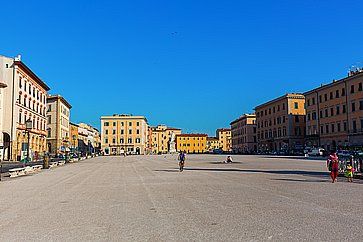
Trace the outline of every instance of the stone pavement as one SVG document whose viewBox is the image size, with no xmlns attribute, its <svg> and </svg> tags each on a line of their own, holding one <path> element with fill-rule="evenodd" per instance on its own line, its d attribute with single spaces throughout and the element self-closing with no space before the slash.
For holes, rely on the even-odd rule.
<svg viewBox="0 0 363 242">
<path fill-rule="evenodd" d="M 363 237 L 363 208 L 361 204 L 363 200 L 363 180 L 358 180 L 352 184 L 341 177 L 338 183 L 332 184 L 325 169 L 325 161 L 303 160 L 253 156 L 233 156 L 235 164 L 220 164 L 226 156 L 208 155 L 188 155 L 185 172 L 178 172 L 176 156 L 158 156 L 99 157 L 29 176 L 7 180 L 0 183 L 0 241 L 89 241 L 252 241 L 299 241 L 303 240 L 326 241 L 340 240 L 361 241 Z"/>
</svg>

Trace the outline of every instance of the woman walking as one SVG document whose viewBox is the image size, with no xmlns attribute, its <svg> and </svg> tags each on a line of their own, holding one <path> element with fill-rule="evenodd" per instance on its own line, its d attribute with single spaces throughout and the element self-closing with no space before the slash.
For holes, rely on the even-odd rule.
<svg viewBox="0 0 363 242">
<path fill-rule="evenodd" d="M 337 180 L 339 169 L 339 160 L 337 155 L 335 151 L 333 151 L 328 158 L 327 163 L 328 169 L 330 170 L 330 174 L 332 181 L 332 183 L 336 182 Z"/>
</svg>

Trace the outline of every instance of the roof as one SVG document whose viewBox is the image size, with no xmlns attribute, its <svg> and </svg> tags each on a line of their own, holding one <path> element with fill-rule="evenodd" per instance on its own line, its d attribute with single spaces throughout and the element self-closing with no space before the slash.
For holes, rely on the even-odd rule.
<svg viewBox="0 0 363 242">
<path fill-rule="evenodd" d="M 231 125 L 245 119 L 250 118 L 256 118 L 256 115 L 254 114 L 243 114 L 243 115 L 231 122 L 230 125 Z"/>
<path fill-rule="evenodd" d="M 229 128 L 220 128 L 216 130 L 218 131 L 216 132 L 230 131 L 232 130 Z"/>
<path fill-rule="evenodd" d="M 67 100 L 60 95 L 50 95 L 48 96 L 47 97 L 47 101 L 50 100 L 54 100 L 58 99 L 62 101 L 70 110 L 72 107 Z"/>
<path fill-rule="evenodd" d="M 79 125 L 72 122 L 70 122 L 70 126 L 71 125 L 78 127 L 79 127 Z"/>
<path fill-rule="evenodd" d="M 352 79 L 359 77 L 363 77 L 363 72 L 358 72 L 350 76 L 343 78 L 339 80 L 335 80 L 332 82 L 328 84 L 322 85 L 321 86 L 308 91 L 304 93 L 304 95 L 308 95 L 314 92 L 316 92 L 324 89 L 327 88 L 334 86 L 334 85 L 338 85 Z"/>
<path fill-rule="evenodd" d="M 136 119 L 142 119 L 146 121 L 147 123 L 147 121 L 146 117 L 142 116 L 125 115 L 123 114 L 119 115 L 117 114 L 113 114 L 115 115 L 105 116 L 101 116 L 100 119 L 103 120 L 119 120 Z"/>
<path fill-rule="evenodd" d="M 213 140 L 218 141 L 220 140 L 216 137 L 207 137 L 207 140 Z"/>
<path fill-rule="evenodd" d="M 18 66 L 28 75 L 33 79 L 38 82 L 39 85 L 43 87 L 46 91 L 49 91 L 50 89 L 34 72 L 26 65 L 21 61 L 15 59 L 14 64 Z"/>
<path fill-rule="evenodd" d="M 176 137 L 180 137 L 178 136 L 183 137 L 208 137 L 208 135 L 206 134 L 201 134 L 198 133 L 194 134 L 177 134 Z"/>
<path fill-rule="evenodd" d="M 265 106 L 267 106 L 271 104 L 282 100 L 286 98 L 300 98 L 302 99 L 306 97 L 301 93 L 288 93 L 286 94 L 275 99 L 274 99 L 262 104 L 255 107 L 254 110 L 256 110 Z"/>
</svg>

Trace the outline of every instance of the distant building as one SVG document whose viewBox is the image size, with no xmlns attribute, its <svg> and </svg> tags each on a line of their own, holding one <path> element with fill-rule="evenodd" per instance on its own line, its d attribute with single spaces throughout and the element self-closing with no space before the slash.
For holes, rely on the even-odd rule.
<svg viewBox="0 0 363 242">
<path fill-rule="evenodd" d="M 209 152 L 213 152 L 215 150 L 219 149 L 220 147 L 219 139 L 215 137 L 207 137 L 207 141 L 206 150 Z"/>
<path fill-rule="evenodd" d="M 219 145 L 221 150 L 225 152 L 230 152 L 231 150 L 231 129 L 227 128 L 216 129 L 216 136 L 219 141 Z"/>
<path fill-rule="evenodd" d="M 354 72 L 350 72 L 348 77 L 342 79 L 320 87 L 316 88 L 305 93 L 306 101 L 306 147 L 322 147 L 327 150 L 346 147 L 363 147 L 363 70 L 358 70 Z"/>
<path fill-rule="evenodd" d="M 144 116 L 120 115 L 115 115 L 111 116 L 101 116 L 101 147 L 106 155 L 119 155 L 123 153 L 138 154 L 148 154 L 148 145 L 149 137 L 148 139 L 149 130 L 147 120 Z"/>
<path fill-rule="evenodd" d="M 176 135 L 176 139 L 177 151 L 184 151 L 187 153 L 204 153 L 208 150 L 206 150 L 207 142 L 207 135 L 205 134 L 178 134 L 180 135 Z"/>
<path fill-rule="evenodd" d="M 89 153 L 87 154 L 99 153 L 101 149 L 101 141 L 100 134 L 99 130 L 91 125 L 84 123 L 79 123 L 78 126 L 78 148 L 81 153 Z"/>
<path fill-rule="evenodd" d="M 0 120 L 2 131 L 0 137 L 2 160 L 9 160 L 18 161 L 26 156 L 26 152 L 28 144 L 28 133 L 26 130 L 25 122 L 28 120 L 32 122 L 32 129 L 30 129 L 29 144 L 31 154 L 30 157 L 35 159 L 42 155 L 46 150 L 46 122 L 46 102 L 47 93 L 50 89 L 30 68 L 21 61 L 21 57 L 11 58 L 0 56 L 0 69 L 1 103 Z"/>
<path fill-rule="evenodd" d="M 71 145 L 70 143 L 70 148 L 72 152 L 78 152 L 78 147 L 79 143 L 78 141 L 79 137 L 79 133 L 78 131 L 79 127 L 80 126 L 74 123 L 70 122 L 70 139 Z"/>
<path fill-rule="evenodd" d="M 255 109 L 256 114 L 257 132 L 258 147 L 260 151 L 274 151 L 291 153 L 300 152 L 304 149 L 305 127 L 305 99 L 304 95 L 291 93 L 293 94 L 287 94 L 258 106 Z"/>
<path fill-rule="evenodd" d="M 257 152 L 257 135 L 256 114 L 245 114 L 230 123 L 231 127 L 231 131 L 232 149 L 234 153 L 253 153 Z"/>
<path fill-rule="evenodd" d="M 70 111 L 72 107 L 65 98 L 59 95 L 52 95 L 47 97 L 47 117 L 48 121 L 47 126 L 47 140 L 48 152 L 52 154 L 56 154 L 70 151 L 69 147 L 71 146 L 70 139 Z"/>
<path fill-rule="evenodd" d="M 152 127 L 152 153 L 157 154 L 162 154 L 169 153 L 171 149 L 176 150 L 175 144 L 174 142 L 174 147 L 170 148 L 172 136 L 173 136 L 175 140 L 175 136 L 180 134 L 182 133 L 181 129 L 168 127 L 164 125 L 159 125 L 155 127 Z"/>
</svg>

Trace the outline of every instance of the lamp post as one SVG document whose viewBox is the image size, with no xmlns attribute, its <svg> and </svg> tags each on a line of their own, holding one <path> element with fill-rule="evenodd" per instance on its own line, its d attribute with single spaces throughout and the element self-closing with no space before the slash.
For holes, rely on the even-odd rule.
<svg viewBox="0 0 363 242">
<path fill-rule="evenodd" d="M 31 119 L 28 119 L 25 123 L 26 127 L 26 131 L 28 135 L 27 148 L 27 157 L 25 162 L 24 161 L 24 165 L 25 167 L 25 163 L 28 162 L 29 161 L 30 141 L 30 131 L 32 128 L 32 124 L 33 126 Z"/>
</svg>

